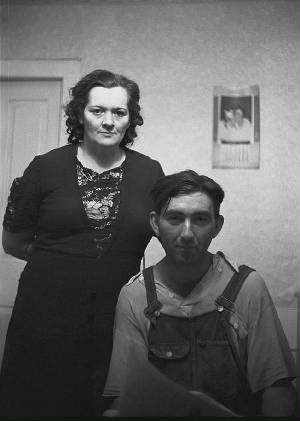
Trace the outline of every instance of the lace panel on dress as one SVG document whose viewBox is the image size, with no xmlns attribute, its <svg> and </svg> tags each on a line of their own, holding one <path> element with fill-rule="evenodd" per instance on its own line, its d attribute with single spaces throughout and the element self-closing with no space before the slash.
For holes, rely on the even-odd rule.
<svg viewBox="0 0 300 421">
<path fill-rule="evenodd" d="M 99 245 L 99 249 L 107 245 L 112 236 L 113 229 L 118 215 L 120 203 L 120 187 L 123 175 L 122 166 L 104 172 L 100 174 L 88 168 L 83 167 L 79 160 L 77 163 L 77 169 L 78 183 L 81 196 L 90 227 L 96 232 L 95 240 Z"/>
<path fill-rule="evenodd" d="M 15 178 L 12 183 L 8 198 L 6 210 L 4 215 L 3 224 L 4 229 L 9 232 L 16 233 L 24 231 L 35 230 L 37 223 L 40 202 L 40 198 L 35 191 L 34 183 L 27 179 L 25 176 Z"/>
<path fill-rule="evenodd" d="M 3 224 L 4 228 L 8 231 L 10 231 L 14 224 L 14 220 L 16 215 L 16 211 L 15 204 L 18 188 L 20 184 L 21 177 L 16 177 L 13 181 L 11 188 L 10 194 L 8 197 L 7 205 L 6 210 L 4 216 Z"/>
</svg>

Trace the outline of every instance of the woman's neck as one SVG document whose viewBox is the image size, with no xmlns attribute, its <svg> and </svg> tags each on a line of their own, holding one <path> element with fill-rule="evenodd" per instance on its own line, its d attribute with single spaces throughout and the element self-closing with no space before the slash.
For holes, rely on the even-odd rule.
<svg viewBox="0 0 300 421">
<path fill-rule="evenodd" d="M 100 173 L 107 170 L 114 168 L 122 164 L 125 159 L 126 155 L 125 150 L 118 146 L 108 147 L 107 146 L 103 147 L 96 145 L 96 147 L 91 147 L 84 143 L 78 145 L 77 157 L 83 166 L 94 170 Z"/>
</svg>

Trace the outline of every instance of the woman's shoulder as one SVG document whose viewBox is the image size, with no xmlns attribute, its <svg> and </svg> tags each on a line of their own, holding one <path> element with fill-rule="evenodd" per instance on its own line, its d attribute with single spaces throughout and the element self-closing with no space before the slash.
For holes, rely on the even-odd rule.
<svg viewBox="0 0 300 421">
<path fill-rule="evenodd" d="M 152 185 L 156 180 L 164 175 L 164 173 L 160 163 L 156 160 L 151 158 L 148 156 L 134 150 L 126 148 L 126 157 L 125 166 L 127 175 L 136 180 L 134 184 L 141 182 L 144 186 L 145 182 Z"/>
<path fill-rule="evenodd" d="M 76 145 L 71 144 L 67 144 L 67 145 L 62 146 L 51 150 L 45 153 L 38 156 L 39 161 L 49 161 L 60 159 L 66 159 L 67 157 L 71 157 L 72 159 L 76 153 L 77 149 Z"/>
<path fill-rule="evenodd" d="M 160 163 L 156 160 L 142 153 L 132 149 L 127 148 L 125 149 L 126 151 L 127 159 L 130 163 L 134 163 L 138 165 L 144 166 L 152 168 L 157 166 L 161 167 Z"/>
<path fill-rule="evenodd" d="M 126 151 L 127 157 L 129 157 L 133 160 L 144 162 L 158 162 L 156 161 L 150 157 L 149 156 L 137 151 L 132 149 L 127 148 L 125 149 Z"/>
<path fill-rule="evenodd" d="M 76 145 L 65 145 L 49 151 L 43 154 L 35 156 L 34 160 L 32 161 L 32 165 L 36 168 L 39 173 L 46 173 L 48 178 L 49 177 L 52 179 L 67 173 L 72 173 L 74 167 L 73 163 L 76 158 L 76 153 L 77 149 Z"/>
<path fill-rule="evenodd" d="M 64 167 L 70 167 L 76 155 L 77 149 L 75 145 L 64 145 L 40 155 L 37 155 L 34 159 L 36 166 L 41 169 L 48 169 L 52 172 L 59 168 Z"/>
</svg>

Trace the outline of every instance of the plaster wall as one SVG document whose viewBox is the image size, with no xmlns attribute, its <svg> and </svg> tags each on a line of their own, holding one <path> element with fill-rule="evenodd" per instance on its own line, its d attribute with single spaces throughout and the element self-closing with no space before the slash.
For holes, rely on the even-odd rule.
<svg viewBox="0 0 300 421">
<path fill-rule="evenodd" d="M 226 194 L 223 210 L 225 221 L 223 230 L 212 246 L 213 251 L 220 249 L 239 260 L 257 268 L 264 277 L 275 300 L 286 300 L 288 306 L 294 307 L 293 290 L 298 291 L 299 269 L 299 125 L 298 112 L 299 70 L 299 3 L 293 0 L 245 1 L 226 0 L 194 1 L 125 1 L 86 1 L 2 0 L 1 5 L 1 45 L 0 58 L 5 59 L 80 59 L 82 75 L 96 68 L 107 68 L 127 75 L 139 83 L 142 95 L 142 107 L 145 124 L 140 129 L 136 149 L 160 161 L 166 173 L 189 168 L 212 177 L 222 185 Z M 242 88 L 257 83 L 260 89 L 261 121 L 261 157 L 260 168 L 256 170 L 233 169 L 229 170 L 211 169 L 212 137 L 213 85 Z M 157 260 L 162 253 L 155 240 L 148 251 L 149 262 Z"/>
</svg>

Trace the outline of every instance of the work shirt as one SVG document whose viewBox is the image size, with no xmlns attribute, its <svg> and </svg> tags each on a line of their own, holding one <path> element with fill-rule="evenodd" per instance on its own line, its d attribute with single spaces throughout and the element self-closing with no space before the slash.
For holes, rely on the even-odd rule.
<svg viewBox="0 0 300 421">
<path fill-rule="evenodd" d="M 248 277 L 244 283 L 235 301 L 235 309 L 230 318 L 230 323 L 238 336 L 247 346 L 246 350 L 248 355 L 247 364 L 247 377 L 252 392 L 257 392 L 271 385 L 279 379 L 296 377 L 296 368 L 291 352 L 273 303 L 264 281 L 260 275 L 254 271 Z M 147 306 L 146 292 L 142 274 L 138 274 L 129 281 L 121 290 L 116 310 L 114 337 L 114 343 L 109 372 L 103 396 L 119 396 L 123 377 L 130 358 L 130 353 L 133 346 L 141 358 L 148 362 L 148 333 L 151 321 L 144 315 L 144 310 Z M 216 308 L 215 299 L 222 293 L 238 266 L 228 258 L 215 254 L 213 258 L 213 264 L 187 297 L 180 296 L 160 282 L 155 281 L 158 299 L 162 305 L 161 313 L 185 318 L 198 316 L 212 311 Z"/>
</svg>

